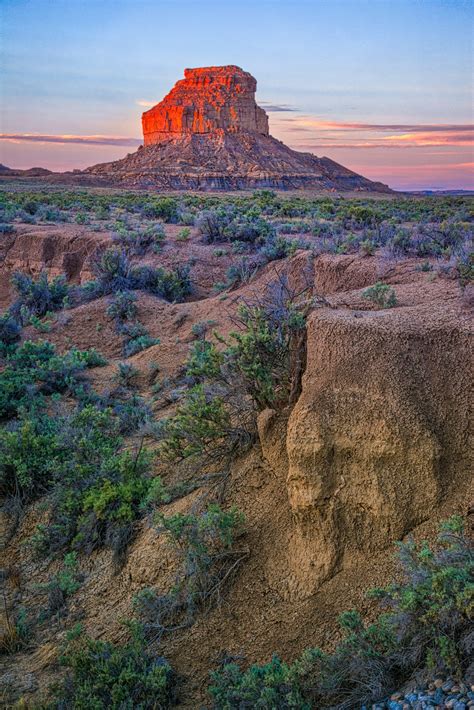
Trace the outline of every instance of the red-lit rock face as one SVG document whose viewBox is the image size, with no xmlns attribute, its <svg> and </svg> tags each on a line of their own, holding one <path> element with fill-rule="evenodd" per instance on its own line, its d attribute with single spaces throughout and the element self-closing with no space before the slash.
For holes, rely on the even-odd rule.
<svg viewBox="0 0 474 710">
<path fill-rule="evenodd" d="M 238 133 L 247 132 L 268 135 L 268 118 L 264 110 L 257 106 L 255 101 L 256 81 L 252 75 L 236 66 L 228 66 L 185 69 L 185 78 L 177 82 L 169 94 L 159 104 L 142 114 L 142 121 L 145 146 L 156 144 L 174 137 L 193 134 L 219 133 Z"/>
</svg>

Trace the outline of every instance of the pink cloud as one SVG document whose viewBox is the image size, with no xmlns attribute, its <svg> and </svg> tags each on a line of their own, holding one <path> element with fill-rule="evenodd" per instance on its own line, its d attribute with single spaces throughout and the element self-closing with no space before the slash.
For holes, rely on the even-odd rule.
<svg viewBox="0 0 474 710">
<path fill-rule="evenodd" d="M 141 145 L 143 140 L 131 137 L 110 136 L 102 135 L 91 135 L 85 136 L 64 134 L 64 135 L 26 134 L 13 134 L 1 133 L 0 140 L 12 142 L 24 142 L 47 143 L 66 144 L 70 143 L 88 145 L 130 146 L 135 147 Z"/>
</svg>

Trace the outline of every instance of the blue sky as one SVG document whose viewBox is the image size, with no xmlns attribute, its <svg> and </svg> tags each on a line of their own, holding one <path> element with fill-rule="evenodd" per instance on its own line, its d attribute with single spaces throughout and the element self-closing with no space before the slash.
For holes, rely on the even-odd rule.
<svg viewBox="0 0 474 710">
<path fill-rule="evenodd" d="M 370 177 L 380 179 L 396 187 L 474 187 L 469 179 L 474 160 L 469 138 L 473 121 L 471 85 L 473 68 L 472 25 L 474 4 L 463 0 L 269 0 L 246 1 L 168 0 L 0 0 L 3 63 L 1 129 L 0 162 L 16 167 L 42 166 L 63 170 L 120 157 L 135 147 L 72 142 L 64 136 L 101 136 L 140 139 L 140 113 L 163 97 L 188 67 L 237 63 L 258 79 L 257 101 L 287 107 L 292 111 L 269 111 L 271 133 L 295 148 L 330 157 Z M 51 137 L 47 142 L 28 138 L 24 133 Z"/>
</svg>

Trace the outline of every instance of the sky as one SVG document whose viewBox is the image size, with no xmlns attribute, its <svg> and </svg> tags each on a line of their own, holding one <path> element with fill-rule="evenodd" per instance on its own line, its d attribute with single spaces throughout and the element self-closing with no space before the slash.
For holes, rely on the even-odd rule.
<svg viewBox="0 0 474 710">
<path fill-rule="evenodd" d="M 257 78 L 257 101 L 269 113 L 271 134 L 293 148 L 328 157 L 372 179 L 379 180 L 396 189 L 474 189 L 473 112 L 473 36 L 474 2 L 468 0 L 143 0 L 0 0 L 1 65 L 0 163 L 17 168 L 40 166 L 62 171 L 120 158 L 141 144 L 141 113 L 161 100 L 188 67 L 235 64 L 252 73 Z"/>
</svg>

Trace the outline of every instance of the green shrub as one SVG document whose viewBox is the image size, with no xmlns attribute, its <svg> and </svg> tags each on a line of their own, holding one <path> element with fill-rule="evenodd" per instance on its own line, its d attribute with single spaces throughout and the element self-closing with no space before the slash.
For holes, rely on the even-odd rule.
<svg viewBox="0 0 474 710">
<path fill-rule="evenodd" d="M 81 627 L 77 627 L 69 636 L 61 661 L 68 670 L 64 683 L 54 689 L 54 699 L 50 707 L 59 709 L 68 707 L 80 710 L 163 710 L 172 706 L 175 699 L 174 675 L 169 664 L 164 658 L 153 656 L 148 650 L 139 629 L 133 628 L 131 641 L 122 646 L 92 639 L 84 633 Z"/>
<path fill-rule="evenodd" d="M 126 343 L 124 347 L 124 354 L 127 358 L 150 347 L 156 345 L 160 343 L 159 339 L 151 337 L 147 332 L 129 340 Z"/>
<path fill-rule="evenodd" d="M 161 219 L 165 222 L 173 222 L 177 220 L 178 214 L 178 204 L 175 198 L 169 197 L 161 197 L 147 203 L 142 210 L 143 214 L 150 218 L 157 219 Z"/>
<path fill-rule="evenodd" d="M 214 702 L 214 710 L 241 710 L 241 708 L 260 708 L 264 710 L 310 710 L 313 706 L 305 700 L 297 677 L 292 668 L 275 656 L 270 662 L 261 666 L 252 666 L 244 673 L 235 662 L 227 662 L 220 671 L 211 673 L 211 684 L 209 688 L 209 692 Z"/>
<path fill-rule="evenodd" d="M 224 361 L 224 354 L 218 350 L 215 344 L 202 338 L 200 338 L 197 342 L 192 345 L 186 364 L 186 375 L 196 380 L 201 381 L 207 379 L 214 380 L 220 378 Z M 204 329 L 199 329 L 198 336 L 202 333 Z"/>
<path fill-rule="evenodd" d="M 34 316 L 40 318 L 44 316 L 49 312 L 58 311 L 65 307 L 68 301 L 69 289 L 64 276 L 59 276 L 49 281 L 46 272 L 41 273 L 36 282 L 32 277 L 19 272 L 15 272 L 12 277 L 12 283 L 14 288 L 17 293 L 17 299 L 11 310 L 12 314 L 19 314 L 25 323 L 29 317 Z"/>
<path fill-rule="evenodd" d="M 0 316 L 0 344 L 3 349 L 19 341 L 21 336 L 21 326 L 17 320 L 8 312 Z"/>
<path fill-rule="evenodd" d="M 57 393 L 69 392 L 73 394 L 78 390 L 81 382 L 81 373 L 88 367 L 103 366 L 106 362 L 103 357 L 94 350 L 87 351 L 71 350 L 64 355 L 57 355 L 53 345 L 46 341 L 26 341 L 19 347 L 6 355 L 6 367 L 0 372 L 0 419 L 15 416 L 22 407 L 37 407 L 42 404 L 44 397 Z"/>
<path fill-rule="evenodd" d="M 238 317 L 239 331 L 234 331 L 231 335 L 231 342 L 225 355 L 231 369 L 242 378 L 245 388 L 259 409 L 285 404 L 288 400 L 295 385 L 294 378 L 299 377 L 301 373 L 295 372 L 293 358 L 300 342 L 304 339 L 306 317 L 310 304 L 307 300 L 298 301 L 290 294 L 285 283 L 274 283 L 269 286 L 260 300 L 253 303 L 245 304 L 239 308 Z"/>
<path fill-rule="evenodd" d="M 133 525 L 144 513 L 143 504 L 147 497 L 150 482 L 149 473 L 151 456 L 142 446 L 136 453 L 122 449 L 123 443 L 119 433 L 121 421 L 110 409 L 102 411 L 89 404 L 67 415 L 51 415 L 24 412 L 12 430 L 0 429 L 0 483 L 4 494 L 18 497 L 24 503 L 48 495 L 49 524 L 39 526 L 32 540 L 33 545 L 39 554 L 55 553 L 66 548 L 89 551 L 104 545 L 113 549 L 116 561 L 121 560 L 133 535 Z M 134 416 L 137 408 L 132 405 Z"/>
<path fill-rule="evenodd" d="M 65 555 L 62 568 L 52 576 L 49 582 L 43 587 L 48 596 L 48 607 L 45 615 L 48 616 L 58 612 L 65 607 L 67 600 L 77 592 L 81 585 L 82 577 L 79 571 L 76 554 L 72 552 Z"/>
<path fill-rule="evenodd" d="M 230 415 L 222 398 L 214 395 L 201 384 L 197 384 L 188 391 L 183 402 L 179 404 L 176 414 L 164 422 L 163 433 L 163 438 L 160 444 L 160 453 L 163 458 L 171 462 L 191 458 L 208 458 L 215 459 L 227 445 L 227 439 L 231 429 Z"/>
<path fill-rule="evenodd" d="M 36 498 L 49 490 L 53 481 L 53 473 L 51 462 L 60 459 L 64 453 L 58 443 L 58 424 L 54 419 L 47 417 L 20 420 L 12 431 L 5 428 L 0 429 L 0 485 L 4 494 L 19 497 L 22 502 L 27 502 Z"/>
<path fill-rule="evenodd" d="M 369 300 L 380 308 L 391 308 L 397 305 L 395 290 L 388 285 L 378 281 L 374 286 L 370 287 L 363 291 L 362 296 L 364 299 Z"/>
<path fill-rule="evenodd" d="M 112 238 L 113 242 L 123 248 L 129 253 L 137 255 L 142 255 L 151 250 L 157 254 L 161 251 L 165 238 L 165 233 L 161 224 L 151 226 L 132 230 L 125 224 L 120 226 L 118 232 L 114 233 Z"/>
<path fill-rule="evenodd" d="M 136 295 L 134 293 L 127 291 L 120 291 L 116 293 L 114 298 L 107 309 L 107 315 L 116 321 L 117 327 L 125 321 L 130 320 L 136 317 L 138 310 L 136 303 L 137 299 Z"/>
<path fill-rule="evenodd" d="M 177 234 L 176 239 L 179 241 L 186 241 L 190 238 L 191 232 L 190 228 L 188 227 L 183 227 Z"/>
<path fill-rule="evenodd" d="M 391 612 L 396 625 L 399 648 L 398 664 L 402 665 L 406 663 L 428 667 L 431 671 L 461 674 L 470 651 L 472 624 L 474 620 L 474 554 L 472 541 L 464 534 L 462 518 L 454 517 L 441 526 L 436 549 L 430 548 L 426 541 L 417 546 L 412 539 L 400 545 L 399 555 L 404 575 L 404 581 L 383 589 L 373 590 L 371 595 L 379 599 Z"/>
</svg>

